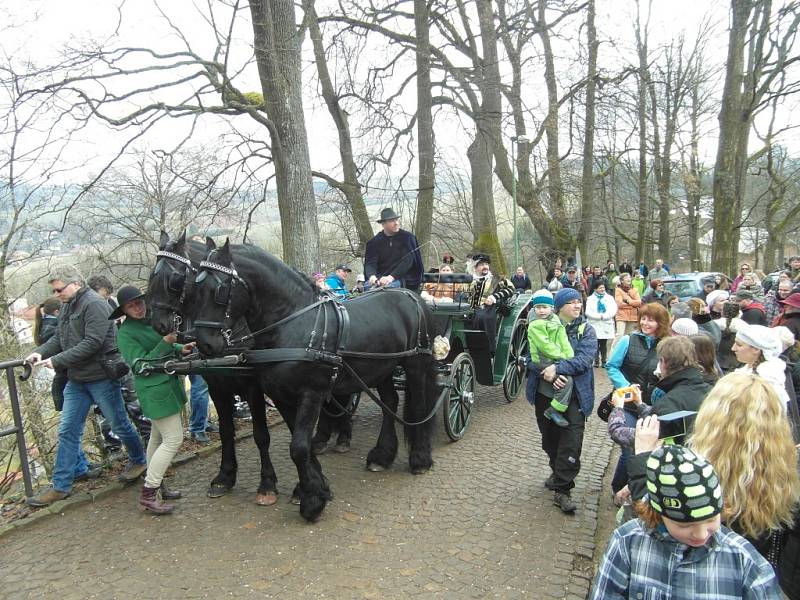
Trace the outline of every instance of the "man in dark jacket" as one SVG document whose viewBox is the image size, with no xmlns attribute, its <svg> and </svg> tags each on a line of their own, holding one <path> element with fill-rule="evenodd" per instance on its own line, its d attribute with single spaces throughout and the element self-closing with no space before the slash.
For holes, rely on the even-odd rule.
<svg viewBox="0 0 800 600">
<path fill-rule="evenodd" d="M 400 228 L 400 215 L 396 214 L 391 207 L 381 210 L 381 215 L 377 222 L 382 225 L 382 231 L 375 235 L 366 245 L 364 266 L 366 279 L 370 286 L 404 287 L 418 292 L 421 284 L 423 266 L 418 241 L 414 235 Z"/>
<path fill-rule="evenodd" d="M 752 292 L 744 289 L 738 289 L 734 297 L 738 302 L 742 313 L 740 318 L 748 324 L 768 326 L 764 305 L 756 301 Z"/>
<path fill-rule="evenodd" d="M 49 283 L 62 304 L 56 333 L 25 359 L 32 364 L 40 363 L 55 369 L 66 369 L 68 381 L 64 390 L 64 401 L 58 436 L 58 448 L 52 478 L 52 486 L 26 501 L 33 506 L 45 506 L 67 497 L 71 492 L 85 419 L 92 404 L 96 404 L 111 423 L 113 430 L 126 446 L 129 457 L 129 466 L 119 479 L 132 482 L 145 472 L 146 461 L 141 438 L 133 427 L 126 414 L 119 382 L 106 372 L 106 362 L 110 356 L 118 356 L 116 348 L 116 327 L 108 318 L 112 311 L 107 302 L 95 292 L 84 285 L 83 276 L 73 267 L 67 265 L 51 270 Z"/>
<path fill-rule="evenodd" d="M 554 491 L 554 504 L 566 513 L 573 513 L 578 507 L 570 495 L 580 468 L 580 458 L 586 420 L 594 409 L 594 387 L 593 364 L 597 349 L 596 333 L 581 314 L 583 303 L 580 293 L 576 289 L 565 288 L 555 293 L 554 308 L 566 328 L 568 339 L 574 351 L 574 357 L 557 361 L 540 372 L 532 368 L 529 362 L 526 398 L 534 406 L 543 450 L 547 453 L 552 473 L 545 482 L 546 487 Z M 550 405 L 550 399 L 539 390 L 540 379 L 551 382 L 556 390 L 564 386 L 564 379 L 560 376 L 571 376 L 573 380 L 573 393 L 564 416 L 570 422 L 566 428 L 561 428 L 543 414 Z"/>
<path fill-rule="evenodd" d="M 619 274 L 626 273 L 630 274 L 633 277 L 634 267 L 630 262 L 629 259 L 625 258 L 619 266 Z"/>
<path fill-rule="evenodd" d="M 529 278 L 522 267 L 518 267 L 514 276 L 512 276 L 511 280 L 515 288 L 522 291 L 531 290 L 532 286 L 531 280 Z"/>
</svg>

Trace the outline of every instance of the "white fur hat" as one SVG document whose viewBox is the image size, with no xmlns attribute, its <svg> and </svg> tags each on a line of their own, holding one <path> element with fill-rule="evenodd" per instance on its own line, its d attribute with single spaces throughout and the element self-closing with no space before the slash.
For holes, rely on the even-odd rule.
<svg viewBox="0 0 800 600">
<path fill-rule="evenodd" d="M 766 359 L 778 357 L 783 350 L 781 339 L 778 332 L 765 326 L 749 324 L 746 324 L 739 328 L 736 334 L 736 340 L 753 347 L 761 350 Z"/>
</svg>

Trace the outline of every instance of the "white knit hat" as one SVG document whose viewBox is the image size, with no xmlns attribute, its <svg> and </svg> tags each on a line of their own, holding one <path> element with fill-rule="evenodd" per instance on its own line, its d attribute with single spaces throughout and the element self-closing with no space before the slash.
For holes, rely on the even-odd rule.
<svg viewBox="0 0 800 600">
<path fill-rule="evenodd" d="M 753 347 L 761 350 L 766 359 L 778 357 L 783 350 L 782 343 L 778 333 L 767 327 L 759 325 L 747 324 L 739 328 L 736 334 L 736 340 Z"/>
<path fill-rule="evenodd" d="M 689 336 L 697 334 L 699 330 L 698 326 L 691 318 L 678 318 L 672 323 L 671 330 L 674 335 L 685 336 Z"/>
<path fill-rule="evenodd" d="M 714 305 L 721 301 L 725 301 L 729 299 L 730 295 L 728 291 L 722 290 L 714 290 L 707 295 L 706 300 L 707 305 L 709 310 L 713 309 Z"/>
</svg>

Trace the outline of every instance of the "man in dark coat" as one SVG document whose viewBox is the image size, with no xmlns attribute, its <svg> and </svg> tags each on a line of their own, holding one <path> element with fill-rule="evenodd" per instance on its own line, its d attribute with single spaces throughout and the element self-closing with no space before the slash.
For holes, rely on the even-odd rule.
<svg viewBox="0 0 800 600">
<path fill-rule="evenodd" d="M 581 314 L 583 303 L 580 293 L 573 288 L 564 288 L 556 293 L 553 307 L 566 328 L 568 340 L 574 351 L 574 357 L 557 361 L 540 372 L 529 365 L 526 395 L 528 402 L 534 406 L 543 449 L 548 456 L 552 473 L 545 482 L 545 487 L 554 491 L 554 504 L 566 513 L 572 513 L 578 508 L 571 496 L 571 490 L 575 485 L 574 481 L 580 470 L 580 459 L 586 419 L 592 414 L 594 403 L 594 377 L 593 365 L 597 350 L 597 338 L 594 330 Z M 539 391 L 539 383 L 542 379 L 552 383 L 554 388 L 559 389 L 564 385 L 562 376 L 573 377 L 573 392 L 564 416 L 570 424 L 564 429 L 543 415 L 550 404 L 551 399 Z"/>
<path fill-rule="evenodd" d="M 514 276 L 512 276 L 511 280 L 515 288 L 522 291 L 531 290 L 532 286 L 531 280 L 525 272 L 523 267 L 518 267 Z"/>
<path fill-rule="evenodd" d="M 496 345 L 497 321 L 498 303 L 508 299 L 514 294 L 514 287 L 510 280 L 496 277 L 491 271 L 491 258 L 485 254 L 478 254 L 472 257 L 475 263 L 474 279 L 469 288 L 467 294 L 474 312 L 470 322 L 472 327 L 484 330 L 489 340 L 489 353 L 494 356 Z"/>
<path fill-rule="evenodd" d="M 414 235 L 400 228 L 399 216 L 391 207 L 381 210 L 381 217 L 376 221 L 382 225 L 382 231 L 375 235 L 366 245 L 364 266 L 366 280 L 370 286 L 404 287 L 419 292 L 422 277 L 423 265 L 418 241 Z"/>
<path fill-rule="evenodd" d="M 764 304 L 757 302 L 752 292 L 748 290 L 738 289 L 734 297 L 739 304 L 742 312 L 741 319 L 749 324 L 757 325 L 768 326 Z"/>
</svg>

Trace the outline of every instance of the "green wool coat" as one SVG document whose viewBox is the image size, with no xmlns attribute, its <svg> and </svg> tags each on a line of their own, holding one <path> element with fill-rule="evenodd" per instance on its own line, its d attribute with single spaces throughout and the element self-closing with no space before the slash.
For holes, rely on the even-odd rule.
<svg viewBox="0 0 800 600">
<path fill-rule="evenodd" d="M 134 375 L 135 387 L 143 414 L 150 419 L 159 419 L 179 413 L 186 402 L 186 397 L 182 378 L 164 373 L 155 373 L 147 376 Z M 141 358 L 150 359 L 162 357 L 180 357 L 180 345 L 167 344 L 147 321 L 127 318 L 120 327 L 117 336 L 118 348 L 128 364 L 132 366 L 135 360 Z"/>
</svg>

